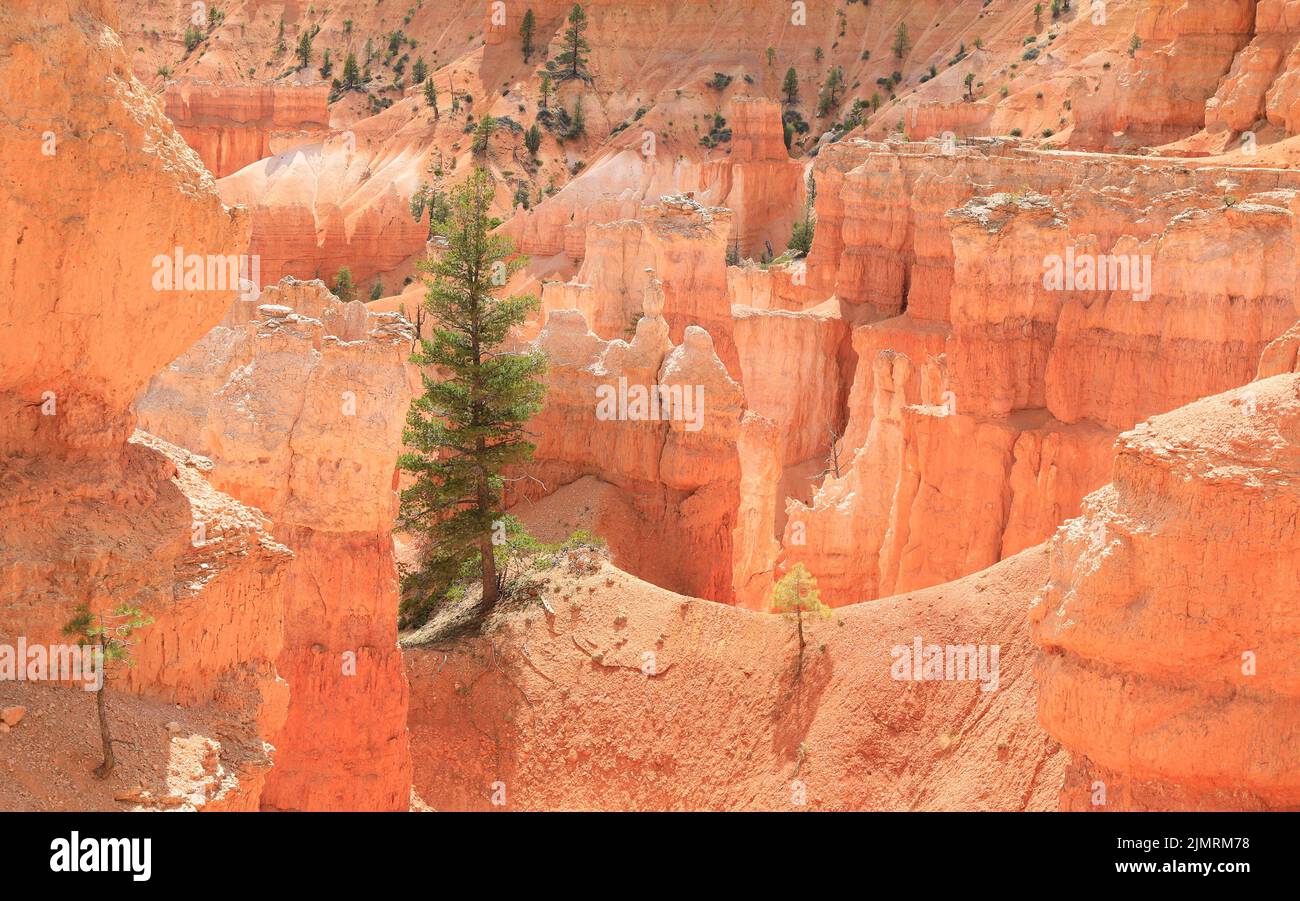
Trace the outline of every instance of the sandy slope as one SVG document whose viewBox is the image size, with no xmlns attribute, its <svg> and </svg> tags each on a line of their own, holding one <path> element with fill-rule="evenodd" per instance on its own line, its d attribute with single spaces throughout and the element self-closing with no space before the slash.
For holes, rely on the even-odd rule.
<svg viewBox="0 0 1300 901">
<path fill-rule="evenodd" d="M 1062 779 L 1064 754 L 1036 724 L 1026 607 L 1046 579 L 1045 555 L 1035 547 L 976 575 L 937 588 L 838 609 L 831 619 L 811 623 L 803 677 L 794 681 L 797 644 L 792 620 L 675 595 L 604 564 L 589 576 L 553 569 L 545 595 L 553 616 L 538 606 L 512 613 L 487 637 L 406 649 L 411 688 L 410 726 L 416 790 L 435 809 L 492 809 L 493 783 L 504 782 L 506 809 L 795 810 L 801 781 L 808 809 L 1054 809 Z M 891 648 L 921 636 L 925 642 L 1000 645 L 999 688 L 983 693 L 979 681 L 907 682 L 890 679 Z"/>
</svg>

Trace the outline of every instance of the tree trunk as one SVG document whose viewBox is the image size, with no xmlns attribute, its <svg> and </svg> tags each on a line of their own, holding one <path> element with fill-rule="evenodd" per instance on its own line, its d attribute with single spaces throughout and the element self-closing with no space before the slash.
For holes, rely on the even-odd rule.
<svg viewBox="0 0 1300 901">
<path fill-rule="evenodd" d="M 796 678 L 801 678 L 802 664 L 805 642 L 802 620 L 802 609 L 797 611 L 798 635 L 799 643 L 796 674 Z"/>
<path fill-rule="evenodd" d="M 497 573 L 495 564 L 494 549 L 491 533 L 480 536 L 479 542 L 481 561 L 481 575 L 483 598 L 486 606 L 489 611 L 494 607 L 498 599 Z M 484 511 L 488 510 L 488 493 L 485 485 L 480 485 L 479 494 L 479 502 L 480 510 Z"/>
<path fill-rule="evenodd" d="M 106 779 L 112 772 L 115 766 L 115 760 L 106 709 L 106 702 L 105 693 L 107 680 L 105 678 L 97 691 L 97 707 L 104 758 L 103 763 L 93 772 L 98 779 Z"/>
<path fill-rule="evenodd" d="M 497 603 L 498 595 L 497 578 L 494 555 L 494 548 L 490 536 L 485 536 L 480 539 L 480 547 L 482 560 L 481 571 L 481 576 L 483 587 L 483 598 L 489 610 Z"/>
</svg>

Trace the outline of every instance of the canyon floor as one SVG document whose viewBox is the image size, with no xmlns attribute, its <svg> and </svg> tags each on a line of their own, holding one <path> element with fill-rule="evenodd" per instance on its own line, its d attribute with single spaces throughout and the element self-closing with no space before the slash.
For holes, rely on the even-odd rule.
<svg viewBox="0 0 1300 901">
<path fill-rule="evenodd" d="M 890 1 L 807 4 L 760 0 L 334 1 L 6 0 L 0 22 L 0 810 L 1264 811 L 1300 806 L 1300 0 Z M 411 356 L 432 331 L 421 264 L 448 251 L 433 211 L 478 170 L 491 178 L 494 234 L 510 240 L 516 264 L 498 294 L 537 296 L 537 308 L 500 349 L 546 355 L 545 402 L 528 426 L 535 453 L 506 472 L 505 508 L 541 541 L 564 546 L 535 560 L 534 587 L 477 612 L 474 587 L 421 622 L 400 615 L 399 571 L 420 561 L 421 536 L 396 531 L 408 408 L 429 375 Z M 63 626 L 82 607 L 104 614 L 124 604 L 150 617 L 104 691 L 118 765 L 102 780 L 95 694 L 52 674 L 15 677 L 13 647 L 69 647 Z M 772 609 L 784 578 L 810 572 L 826 609 L 798 617 Z M 629 397 L 659 387 L 683 399 L 666 418 L 638 413 Z"/>
</svg>

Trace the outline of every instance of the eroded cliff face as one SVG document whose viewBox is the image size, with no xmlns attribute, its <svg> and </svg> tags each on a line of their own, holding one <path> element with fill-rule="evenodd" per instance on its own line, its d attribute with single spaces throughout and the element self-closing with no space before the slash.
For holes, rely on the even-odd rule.
<svg viewBox="0 0 1300 901">
<path fill-rule="evenodd" d="M 1106 478 L 1112 438 L 1141 419 L 1249 380 L 1263 348 L 1295 321 L 1293 207 L 1299 182 L 1287 171 L 1137 167 L 1105 159 L 962 149 L 945 155 L 937 145 L 844 145 L 819 165 L 822 184 L 831 183 L 806 271 L 807 292 L 833 291 L 867 321 L 852 334 L 857 359 L 839 456 L 845 471 L 820 483 L 811 503 L 789 503 L 782 559 L 806 561 L 833 603 L 846 603 L 951 580 L 1045 539 Z M 1075 282 L 1085 263 L 1100 274 Z"/>
<path fill-rule="evenodd" d="M 214 484 L 268 512 L 277 538 L 295 552 L 285 580 L 285 646 L 277 665 L 292 690 L 287 722 L 276 738 L 277 760 L 261 799 L 261 809 L 338 810 L 406 810 L 409 804 L 410 768 L 405 726 L 407 689 L 396 641 L 397 593 L 392 530 L 396 510 L 395 469 L 410 391 L 405 364 L 415 338 L 411 327 L 395 313 L 369 313 L 361 303 L 341 304 L 321 283 L 286 280 L 253 303 L 237 301 L 224 322 L 150 382 L 136 406 L 146 427 L 211 455 Z"/>
<path fill-rule="evenodd" d="M 654 281 L 646 289 L 643 315 L 631 341 L 602 339 L 589 329 L 583 315 L 575 310 L 551 312 L 533 347 L 548 357 L 546 405 L 534 421 L 536 448 L 533 461 L 523 469 L 530 478 L 516 483 L 510 499 L 518 513 L 526 503 L 590 475 L 617 487 L 630 505 L 638 525 L 610 539 L 617 565 L 694 596 L 728 603 L 733 597 L 731 562 L 740 473 L 736 444 L 744 403 L 742 387 L 730 377 L 709 333 L 695 324 L 686 328 L 680 344 L 672 343 L 661 285 Z"/>
<path fill-rule="evenodd" d="M 663 295 L 661 315 L 669 325 L 669 339 L 679 344 L 686 328 L 693 324 L 708 331 L 727 370 L 738 375 L 737 345 L 733 336 L 724 247 L 731 223 L 730 210 L 706 207 L 688 196 L 672 194 L 640 208 L 634 217 L 590 227 L 583 267 L 569 283 L 548 282 L 541 293 L 542 310 L 577 309 L 589 321 L 594 332 L 607 340 L 630 337 L 642 312 L 643 297 L 652 280 Z"/>
<path fill-rule="evenodd" d="M 54 641 L 75 604 L 138 603 L 155 618 L 119 686 L 139 694 L 133 726 L 182 711 L 168 751 L 193 772 L 120 791 L 122 804 L 243 809 L 406 809 L 412 780 L 436 807 L 477 809 L 503 780 L 514 808 L 1095 808 L 1136 808 L 1296 807 L 1295 532 L 1297 175 L 1265 164 L 1289 159 L 1300 17 L 1297 0 L 1112 0 L 1099 22 L 1087 2 L 1037 24 L 1031 3 L 881 2 L 814 7 L 797 27 L 787 3 L 590 2 L 593 83 L 566 82 L 545 99 L 516 27 L 450 4 L 388 10 L 364 0 L 231 8 L 184 48 L 185 10 L 128 0 L 131 64 L 101 0 L 18 1 L 0 12 L 0 260 L 0 403 L 10 410 L 0 444 L 0 633 Z M 361 288 L 393 292 L 433 243 L 410 198 L 451 188 L 478 165 L 494 173 L 503 232 L 534 258 L 508 289 L 541 293 L 544 314 L 516 337 L 551 359 L 534 461 L 511 475 L 510 509 L 550 540 L 586 524 L 608 540 L 616 569 L 553 574 L 548 606 L 500 618 L 499 632 L 437 660 L 416 641 L 397 652 L 393 471 L 408 397 L 410 327 L 382 309 L 415 309 L 418 285 L 373 306 L 339 303 L 318 281 L 348 266 Z M 915 638 L 1001 647 L 1000 689 L 891 679 L 891 650 Z M 774 582 L 792 562 L 806 563 L 835 611 L 794 679 L 790 624 L 767 615 Z M 248 248 L 268 289 L 252 303 L 211 282 L 207 256 L 236 257 Z M 816 239 L 808 258 L 771 264 L 802 217 L 809 170 L 816 186 Z M 587 130 L 523 149 L 524 128 L 582 103 Z M 319 53 L 365 55 L 364 86 L 330 93 Z M 553 53 L 568 3 L 537 2 L 537 43 Z M 201 278 L 158 285 L 159 258 L 199 256 Z M 287 45 L 314 34 L 317 56 L 301 69 L 279 45 L 282 15 Z M 815 100 L 831 65 L 848 87 L 818 116 Z M 440 99 L 431 106 L 409 70 L 423 54 Z M 911 27 L 914 45 L 896 57 L 888 46 L 899 22 Z M 795 67 L 801 98 L 780 104 L 785 68 Z M 132 775 L 158 769 L 156 748 L 125 766 Z M 1030 679 L 1029 603 L 1042 685 Z M 477 148 L 471 135 L 488 114 L 497 127 Z M 656 388 L 667 389 L 668 415 L 651 415 Z"/>
<path fill-rule="evenodd" d="M 210 175 L 168 123 L 157 99 L 131 77 L 108 4 L 93 0 L 17 1 L 0 13 L 0 96 L 8 112 L 0 132 L 0 250 L 6 262 L 0 282 L 0 402 L 6 409 L 0 436 L 0 636 L 7 643 L 64 644 L 63 625 L 81 603 L 102 614 L 122 605 L 138 606 L 155 621 L 138 635 L 134 669 L 109 670 L 110 698 L 126 690 L 168 703 L 219 710 L 197 732 L 168 739 L 174 752 L 192 740 L 207 749 L 199 787 L 178 801 L 155 770 L 128 803 L 232 809 L 256 808 L 287 704 L 287 687 L 275 668 L 283 644 L 283 578 L 292 553 L 271 538 L 263 514 L 212 489 L 209 462 L 134 429 L 131 399 L 153 372 L 214 325 L 236 294 L 237 285 L 158 282 L 155 258 L 183 245 L 185 254 L 239 255 L 247 240 L 247 219 L 223 208 Z M 98 764 L 97 747 L 80 745 L 63 761 L 76 770 Z M 59 760 L 25 761 L 37 780 L 55 781 Z M 109 799 L 91 792 L 84 804 L 113 806 Z M 136 750 L 118 750 L 129 772 Z"/>
<path fill-rule="evenodd" d="M 1300 636 L 1300 537 L 1295 529 L 1300 500 L 1300 374 L 1271 376 L 1154 418 L 1119 437 L 1111 484 L 1088 497 L 1081 516 L 1060 530 L 1051 544 L 1051 579 L 1030 613 L 1040 651 L 1038 704 L 1040 722 L 1073 753 L 1060 803 L 1064 809 L 1293 809 L 1300 801 L 1296 736 L 1300 674 L 1294 651 Z"/>
<path fill-rule="evenodd" d="M 610 136 L 598 159 L 559 192 L 512 218 L 506 230 L 523 252 L 540 258 L 563 253 L 573 260 L 585 259 L 596 226 L 638 216 L 638 208 L 666 194 L 688 193 L 703 205 L 731 210 L 722 233 L 724 246 L 743 256 L 777 255 L 784 246 L 803 199 L 805 164 L 792 158 L 783 141 L 781 105 L 773 101 L 753 96 L 734 96 L 723 102 L 720 114 L 727 125 L 730 142 L 725 156 L 699 158 L 699 149 L 682 147 L 680 138 L 671 133 L 674 109 L 686 104 L 663 97 L 664 109 L 622 124 L 627 130 Z M 682 115 L 695 119 L 699 113 L 681 111 Z"/>
<path fill-rule="evenodd" d="M 358 126 L 357 130 L 334 135 L 325 140 L 300 145 L 249 166 L 221 181 L 220 192 L 227 203 L 248 206 L 252 223 L 250 251 L 260 258 L 261 284 L 275 284 L 285 277 L 334 279 L 343 267 L 349 268 L 356 282 L 364 288 L 387 275 L 390 285 L 411 271 L 410 260 L 424 254 L 429 229 L 412 218 L 408 198 L 419 187 L 414 172 L 402 176 L 403 192 L 394 184 L 370 177 L 376 150 L 370 146 L 368 133 Z"/>
<path fill-rule="evenodd" d="M 233 173 L 252 163 L 297 145 L 320 140 L 329 130 L 328 85 L 214 85 L 185 80 L 166 84 L 165 111 L 187 143 L 194 149 L 215 177 L 220 178 Z"/>
</svg>

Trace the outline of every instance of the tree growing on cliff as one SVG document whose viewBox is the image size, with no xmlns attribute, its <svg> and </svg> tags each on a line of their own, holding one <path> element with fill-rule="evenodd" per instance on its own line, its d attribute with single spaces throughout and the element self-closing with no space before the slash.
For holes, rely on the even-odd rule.
<svg viewBox="0 0 1300 901">
<path fill-rule="evenodd" d="M 549 108 L 549 100 L 552 90 L 552 81 L 548 73 L 542 73 L 540 77 L 539 88 L 539 109 L 545 110 Z"/>
<path fill-rule="evenodd" d="M 533 38 L 535 30 L 535 17 L 533 12 L 530 7 L 523 16 L 520 28 L 521 46 L 523 60 L 526 64 L 529 60 L 533 51 Z"/>
<path fill-rule="evenodd" d="M 312 44 L 313 36 L 311 30 L 304 30 L 301 35 L 296 49 L 295 54 L 299 62 L 300 67 L 307 67 L 310 63 L 312 52 Z"/>
<path fill-rule="evenodd" d="M 810 251 L 812 246 L 815 230 L 814 208 L 816 195 L 816 185 L 813 174 L 809 172 L 806 183 L 806 197 L 804 211 L 804 217 L 793 225 L 792 234 L 787 246 L 798 257 L 806 256 Z"/>
<path fill-rule="evenodd" d="M 542 137 L 541 131 L 538 125 L 535 123 L 526 130 L 524 137 L 524 143 L 527 150 L 532 157 L 536 157 L 540 149 Z"/>
<path fill-rule="evenodd" d="M 498 297 L 512 273 L 524 264 L 507 238 L 489 234 L 494 187 L 487 173 L 477 167 L 471 177 L 452 191 L 445 221 L 439 224 L 447 248 L 421 265 L 428 287 L 424 303 L 433 331 L 411 360 L 422 367 L 423 393 L 411 403 L 403 438 L 410 451 L 399 459 L 399 467 L 414 479 L 401 493 L 397 528 L 420 537 L 421 561 L 402 572 L 403 611 L 409 620 L 427 616 L 438 602 L 477 573 L 482 586 L 484 608 L 489 612 L 500 596 L 502 583 L 493 540 L 503 518 L 503 469 L 530 458 L 534 447 L 527 439 L 526 425 L 540 408 L 546 390 L 540 379 L 546 365 L 541 354 L 502 351 L 501 344 L 538 304 L 534 296 Z"/>
<path fill-rule="evenodd" d="M 484 115 L 475 128 L 471 146 L 472 153 L 476 155 L 486 154 L 490 139 L 496 128 L 497 123 L 494 117 L 490 115 Z"/>
<path fill-rule="evenodd" d="M 838 104 L 844 85 L 842 68 L 835 66 L 830 69 L 819 94 L 818 105 L 818 117 L 824 117 Z"/>
<path fill-rule="evenodd" d="M 789 67 L 785 76 L 782 88 L 785 98 L 786 103 L 792 105 L 798 102 L 799 91 L 798 76 L 796 71 L 793 67 Z"/>
<path fill-rule="evenodd" d="M 431 76 L 424 80 L 424 93 L 425 99 L 428 105 L 433 111 L 435 121 L 439 120 L 438 100 L 436 86 Z"/>
<path fill-rule="evenodd" d="M 804 614 L 808 613 L 829 619 L 832 609 L 821 601 L 816 581 L 802 563 L 797 564 L 774 586 L 771 607 L 772 613 L 793 614 L 796 624 L 798 640 L 798 654 L 796 668 L 796 680 L 801 676 L 806 642 L 804 627 Z"/>
<path fill-rule="evenodd" d="M 563 33 L 562 50 L 556 57 L 546 62 L 546 69 L 558 82 L 577 78 L 589 82 L 592 80 L 587 68 L 588 62 L 587 55 L 591 48 L 583 36 L 589 24 L 586 13 L 580 4 L 575 4 L 568 17 L 568 26 Z"/>
<path fill-rule="evenodd" d="M 902 59 L 910 52 L 912 45 L 906 24 L 902 22 L 900 22 L 896 31 L 895 38 L 891 48 L 895 58 Z"/>
<path fill-rule="evenodd" d="M 450 209 L 446 192 L 434 188 L 432 184 L 424 183 L 412 196 L 410 202 L 410 210 L 415 222 L 421 221 L 427 209 L 429 226 L 428 235 L 431 239 L 440 224 L 445 222 L 448 217 Z"/>
<path fill-rule="evenodd" d="M 358 63 L 354 53 L 349 52 L 345 59 L 341 83 L 342 87 L 346 90 L 352 90 L 360 87 L 361 79 Z"/>
<path fill-rule="evenodd" d="M 75 636 L 79 647 L 96 649 L 99 669 L 99 684 L 95 695 L 104 760 L 93 774 L 100 779 L 107 779 L 115 767 L 113 741 L 107 716 L 105 692 L 108 680 L 108 665 L 120 662 L 129 667 L 134 663 L 131 658 L 132 636 L 136 631 L 151 624 L 154 619 L 143 614 L 140 608 L 122 604 L 110 614 L 93 614 L 87 604 L 76 609 L 73 616 L 63 627 L 64 635 Z"/>
</svg>

